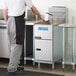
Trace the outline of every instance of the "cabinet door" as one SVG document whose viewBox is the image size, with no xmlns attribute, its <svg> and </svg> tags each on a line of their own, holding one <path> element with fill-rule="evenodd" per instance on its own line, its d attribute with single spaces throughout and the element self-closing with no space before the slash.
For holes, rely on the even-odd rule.
<svg viewBox="0 0 76 76">
<path fill-rule="evenodd" d="M 7 32 L 7 28 L 0 28 L 0 57 L 5 58 L 9 58 L 9 54 L 8 45 L 8 41 Z"/>
<path fill-rule="evenodd" d="M 35 60 L 48 61 L 52 61 L 52 40 L 35 40 Z"/>
</svg>

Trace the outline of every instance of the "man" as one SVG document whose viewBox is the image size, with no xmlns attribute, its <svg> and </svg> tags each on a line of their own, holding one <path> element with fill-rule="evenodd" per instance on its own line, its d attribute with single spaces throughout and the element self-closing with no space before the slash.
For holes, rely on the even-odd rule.
<svg viewBox="0 0 76 76">
<path fill-rule="evenodd" d="M 31 0 L 4 0 L 3 5 L 3 13 L 4 19 L 6 22 L 8 31 L 9 43 L 10 56 L 8 68 L 7 67 L 8 72 L 13 72 L 17 71 L 17 69 L 19 66 L 21 53 L 22 51 L 22 47 L 24 40 L 24 34 L 25 22 L 24 18 L 25 12 L 24 14 L 25 7 L 26 5 L 31 8 L 32 11 L 37 15 L 38 15 L 39 18 L 42 19 L 44 18 L 42 17 L 37 9 L 33 4 Z"/>
</svg>

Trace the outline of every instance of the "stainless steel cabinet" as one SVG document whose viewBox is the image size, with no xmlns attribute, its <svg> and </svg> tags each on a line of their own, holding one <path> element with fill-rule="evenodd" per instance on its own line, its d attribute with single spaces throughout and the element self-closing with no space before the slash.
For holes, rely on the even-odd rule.
<svg viewBox="0 0 76 76">
<path fill-rule="evenodd" d="M 8 45 L 8 40 L 7 33 L 7 29 L 6 25 L 1 26 L 3 25 L 1 23 L 0 28 L 0 57 L 3 58 L 9 58 L 9 54 Z"/>
</svg>

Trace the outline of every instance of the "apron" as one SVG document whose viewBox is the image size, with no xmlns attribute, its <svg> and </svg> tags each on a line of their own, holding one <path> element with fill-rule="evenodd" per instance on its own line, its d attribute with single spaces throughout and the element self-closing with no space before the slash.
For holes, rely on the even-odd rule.
<svg viewBox="0 0 76 76">
<path fill-rule="evenodd" d="M 25 19 L 24 21 L 25 12 L 23 15 L 15 17 L 16 30 L 16 44 L 23 44 L 24 42 L 24 37 L 25 25 Z"/>
</svg>

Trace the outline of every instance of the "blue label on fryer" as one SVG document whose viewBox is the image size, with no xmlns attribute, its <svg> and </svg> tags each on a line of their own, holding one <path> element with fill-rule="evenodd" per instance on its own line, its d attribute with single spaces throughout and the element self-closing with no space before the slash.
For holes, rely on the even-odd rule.
<svg viewBox="0 0 76 76">
<path fill-rule="evenodd" d="M 46 27 L 38 27 L 38 30 L 48 31 L 48 28 Z"/>
</svg>

